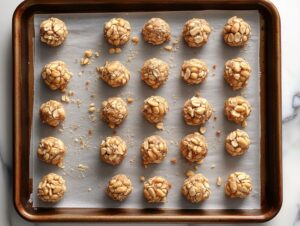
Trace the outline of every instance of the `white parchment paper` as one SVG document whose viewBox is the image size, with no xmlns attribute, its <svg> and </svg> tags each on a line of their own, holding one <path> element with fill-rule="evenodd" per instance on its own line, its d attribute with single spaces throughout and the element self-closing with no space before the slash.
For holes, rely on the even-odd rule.
<svg viewBox="0 0 300 226">
<path fill-rule="evenodd" d="M 32 196 L 34 207 L 58 207 L 140 208 L 157 207 L 179 209 L 183 208 L 198 209 L 256 209 L 260 207 L 260 96 L 259 43 L 260 29 L 258 11 L 187 11 L 182 12 L 153 12 L 74 14 L 37 14 L 34 18 L 35 37 L 33 40 L 35 48 L 34 59 L 34 101 L 31 152 L 31 170 L 34 192 Z M 209 151 L 204 163 L 195 171 L 202 173 L 209 179 L 212 191 L 211 197 L 201 204 L 191 204 L 182 197 L 180 189 L 185 178 L 185 172 L 195 167 L 181 157 L 178 146 L 181 138 L 200 128 L 185 125 L 181 113 L 182 106 L 185 100 L 193 96 L 197 90 L 214 106 L 216 120 L 211 119 L 206 125 L 207 130 L 205 134 L 209 145 Z M 99 113 L 95 113 L 96 121 L 92 122 L 89 117 L 88 106 L 94 102 L 99 109 L 102 101 L 111 96 L 134 97 L 134 103 L 129 105 L 129 115 L 125 122 L 117 129 L 117 133 L 127 141 L 129 148 L 128 155 L 120 166 L 111 166 L 99 161 L 98 147 L 102 139 L 112 134 L 112 130 L 99 119 Z M 64 60 L 74 75 L 67 88 L 76 94 L 70 98 L 83 103 L 63 103 L 67 113 L 64 125 L 54 129 L 40 122 L 38 110 L 41 104 L 50 99 L 60 100 L 63 94 L 59 91 L 53 92 L 46 87 L 40 76 L 43 65 L 54 60 Z M 252 141 L 249 151 L 243 156 L 234 158 L 228 155 L 224 148 L 224 140 L 228 133 L 241 126 L 227 121 L 223 113 L 223 105 L 226 98 L 241 94 L 247 97 L 253 108 L 246 130 Z M 122 17 L 130 21 L 132 28 L 132 36 L 138 35 L 141 41 L 136 45 L 130 42 L 122 48 L 122 53 L 113 55 L 108 54 L 109 46 L 104 39 L 102 31 L 104 22 L 113 17 Z M 153 46 L 144 42 L 140 34 L 143 24 L 152 17 L 161 17 L 170 24 L 172 31 L 172 41 L 178 39 L 179 43 L 175 46 L 177 50 L 173 52 L 164 51 L 161 46 Z M 225 61 L 235 57 L 243 57 L 250 63 L 253 72 L 247 88 L 242 91 L 233 91 L 223 80 L 223 68 Z M 221 31 L 228 18 L 235 15 L 243 17 L 252 26 L 252 36 L 246 48 L 232 48 L 223 43 Z M 166 84 L 158 90 L 152 90 L 140 80 L 139 70 L 145 60 L 154 57 L 161 58 L 170 64 L 171 68 L 169 78 Z M 51 172 L 58 173 L 66 179 L 67 191 L 64 198 L 56 205 L 40 202 L 36 196 L 37 184 L 43 176 Z M 230 173 L 236 171 L 246 171 L 252 178 L 253 190 L 250 196 L 244 200 L 232 200 L 224 196 L 224 183 L 220 187 L 216 187 L 216 177 L 221 176 L 223 183 Z M 65 168 L 61 169 L 44 163 L 37 158 L 36 152 L 40 139 L 47 136 L 54 136 L 62 139 L 68 149 L 65 159 Z M 169 152 L 162 164 L 152 165 L 145 169 L 141 165 L 139 148 L 144 138 L 153 134 L 159 134 L 168 141 Z M 182 25 L 189 19 L 195 17 L 207 19 L 213 29 L 207 44 L 199 49 L 188 48 L 181 38 Z M 65 21 L 70 34 L 62 46 L 55 48 L 49 47 L 39 41 L 39 22 L 51 16 L 57 17 Z M 100 80 L 95 68 L 108 60 L 120 60 L 131 70 L 131 79 L 125 87 L 113 89 Z M 166 98 L 170 106 L 170 110 L 165 119 L 165 131 L 159 131 L 144 119 L 140 110 L 144 99 L 152 95 L 160 95 Z M 173 184 L 165 204 L 149 204 L 144 201 L 140 176 L 151 177 L 157 175 L 163 176 Z M 208 64 L 210 71 L 208 78 L 203 84 L 195 86 L 187 86 L 180 77 L 180 68 L 183 61 L 192 58 L 201 58 Z M 108 180 L 119 172 L 128 175 L 133 182 L 134 190 L 128 199 L 122 203 L 115 202 L 106 197 L 105 190 Z M 100 57 L 94 59 L 90 65 L 81 66 L 79 62 L 86 49 L 101 50 Z M 87 166 L 87 170 L 79 170 L 79 164 Z M 172 158 L 177 158 L 177 164 L 169 163 Z M 221 136 L 216 136 L 217 130 L 221 130 Z M 91 135 L 87 135 L 89 130 L 93 131 Z"/>
</svg>

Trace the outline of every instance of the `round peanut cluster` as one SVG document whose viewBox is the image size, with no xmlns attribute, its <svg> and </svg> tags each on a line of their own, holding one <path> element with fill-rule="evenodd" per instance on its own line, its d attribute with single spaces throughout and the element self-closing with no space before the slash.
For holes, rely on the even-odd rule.
<svg viewBox="0 0 300 226">
<path fill-rule="evenodd" d="M 50 46 L 55 47 L 61 45 L 67 37 L 68 33 L 67 27 L 63 21 L 52 17 L 48 19 L 41 22 L 40 27 L 40 35 L 41 41 L 49 45 Z"/>
<path fill-rule="evenodd" d="M 122 162 L 125 157 L 127 153 L 127 147 L 126 143 L 121 137 L 117 136 L 113 136 L 111 137 L 107 137 L 101 142 L 100 149 L 100 156 L 103 161 L 111 165 L 118 165 Z"/>
<path fill-rule="evenodd" d="M 47 163 L 59 166 L 60 167 L 62 167 L 63 163 L 64 156 L 66 151 L 66 149 L 63 142 L 59 139 L 50 136 L 42 139 L 41 140 L 38 147 L 37 154 L 39 159 Z"/>
<path fill-rule="evenodd" d="M 50 174 L 45 175 L 39 183 L 38 185 L 37 194 L 38 198 L 45 202 L 48 202 L 55 203 L 62 199 L 67 189 L 66 187 L 65 180 L 60 176 L 54 173 L 48 173 Z"/>
<path fill-rule="evenodd" d="M 97 69 L 100 74 L 100 78 L 113 88 L 123 86 L 129 81 L 130 77 L 130 73 L 128 69 L 119 61 L 112 61 L 110 62 L 106 61 L 105 65 Z"/>
<path fill-rule="evenodd" d="M 227 181 L 225 185 L 225 194 L 231 198 L 245 198 L 251 193 L 252 189 L 252 184 L 251 179 L 249 175 L 243 172 L 234 172 L 229 175 Z"/>
<path fill-rule="evenodd" d="M 151 18 L 150 20 L 145 23 L 143 28 L 142 30 L 142 34 L 144 38 L 145 41 L 154 45 L 159 45 L 164 43 L 165 42 L 170 40 L 171 36 L 171 30 L 169 25 L 167 22 L 160 18 Z"/>
<path fill-rule="evenodd" d="M 237 97 L 232 97 L 225 101 L 224 110 L 226 117 L 227 115 L 228 120 L 232 121 L 238 124 L 240 124 L 244 127 L 248 126 L 247 125 L 246 120 L 249 116 L 251 112 L 251 106 L 250 104 L 244 97 L 240 96 L 235 96 Z"/>
<path fill-rule="evenodd" d="M 141 147 L 142 160 L 144 165 L 147 165 L 153 163 L 160 163 L 165 157 L 168 151 L 168 149 L 166 141 L 164 139 L 157 135 L 155 135 L 153 136 L 147 137 L 144 141 Z"/>
<path fill-rule="evenodd" d="M 156 176 L 151 178 L 144 183 L 144 196 L 146 200 L 150 203 L 155 203 L 166 202 L 167 197 L 170 187 L 171 189 L 171 185 L 165 178 L 158 176 Z"/>
<path fill-rule="evenodd" d="M 199 203 L 209 198 L 209 197 L 211 193 L 210 187 L 207 178 L 201 174 L 196 174 L 192 176 L 191 176 L 185 180 L 181 189 L 182 194 L 184 195 L 186 199 L 192 203 Z"/>
<path fill-rule="evenodd" d="M 199 164 L 201 164 L 206 156 L 208 151 L 208 145 L 206 140 L 204 136 L 197 132 L 189 134 L 182 139 L 180 145 L 180 149 L 181 153 L 188 161 L 192 163 L 195 162 Z"/>
<path fill-rule="evenodd" d="M 69 82 L 71 78 L 71 74 L 68 69 L 66 65 L 63 61 L 54 61 L 49 63 L 44 66 L 41 74 L 43 79 L 45 83 L 51 90 L 55 90 L 59 89 L 61 90 L 65 89 Z"/>
<path fill-rule="evenodd" d="M 144 117 L 151 123 L 157 123 L 162 122 L 169 109 L 167 101 L 162 97 L 160 96 L 151 96 L 144 101 L 144 104 L 142 109 Z"/>
<path fill-rule="evenodd" d="M 121 98 L 117 97 L 111 97 L 113 98 L 108 98 L 108 99 L 102 102 L 101 116 L 104 121 L 108 123 L 108 125 L 110 128 L 114 128 L 120 125 L 128 115 L 127 103 Z"/>
<path fill-rule="evenodd" d="M 184 26 L 182 34 L 184 39 L 189 47 L 201 47 L 208 42 L 208 39 L 211 32 L 211 28 L 208 22 L 204 19 L 203 19 L 194 18 L 187 21 Z"/>
<path fill-rule="evenodd" d="M 53 100 L 49 100 L 41 105 L 40 110 L 40 117 L 42 122 L 54 127 L 58 126 L 60 123 L 64 121 L 65 117 L 65 111 L 63 106 L 60 102 Z"/>
<path fill-rule="evenodd" d="M 237 129 L 229 134 L 226 139 L 225 144 L 226 149 L 228 153 L 232 156 L 236 156 L 243 155 L 248 149 L 250 145 L 250 139 L 248 135 L 245 131 Z"/>
<path fill-rule="evenodd" d="M 235 16 L 230 18 L 224 26 L 223 33 L 224 42 L 230 46 L 242 46 L 246 44 L 250 37 L 251 33 L 251 29 L 250 25 L 241 18 Z"/>
<path fill-rule="evenodd" d="M 141 72 L 141 77 L 144 82 L 151 87 L 155 89 L 158 88 L 165 83 L 168 78 L 169 72 L 169 65 L 165 62 L 161 60 L 156 58 L 153 58 L 146 61 L 145 62 L 142 67 Z"/>
<path fill-rule="evenodd" d="M 127 20 L 120 18 L 112 18 L 111 20 L 105 23 L 104 28 L 104 35 L 108 43 L 115 46 L 121 46 L 128 42 L 128 41 L 130 38 L 131 28 L 130 24 Z"/>
<path fill-rule="evenodd" d="M 199 59 L 189 59 L 191 60 L 184 61 L 184 62 L 182 65 L 181 72 L 181 76 L 186 83 L 191 85 L 194 84 L 200 84 L 205 80 L 207 76 L 209 71 L 207 66 L 204 61 L 203 61 Z"/>
<path fill-rule="evenodd" d="M 124 200 L 129 196 L 133 189 L 133 187 L 131 181 L 127 176 L 122 174 L 119 174 L 113 177 L 112 177 L 108 184 L 106 192 L 109 197 L 116 201 L 120 201 L 120 202 Z"/>
<path fill-rule="evenodd" d="M 186 123 L 186 124 L 194 126 L 195 125 L 201 125 L 206 123 L 210 118 L 212 114 L 212 108 L 208 101 L 204 98 L 196 96 L 195 96 L 190 99 L 189 99 L 184 103 L 183 110 L 183 116 Z"/>
<path fill-rule="evenodd" d="M 248 62 L 241 58 L 236 58 L 234 59 L 229 60 L 225 63 L 224 74 L 224 78 L 229 85 L 234 89 L 232 90 L 238 90 L 243 88 L 246 86 L 251 73 L 251 68 Z"/>
</svg>

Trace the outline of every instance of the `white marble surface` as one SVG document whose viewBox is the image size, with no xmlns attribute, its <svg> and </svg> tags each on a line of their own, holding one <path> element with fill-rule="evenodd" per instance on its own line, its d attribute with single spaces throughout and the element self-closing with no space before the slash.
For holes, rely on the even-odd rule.
<svg viewBox="0 0 300 226">
<path fill-rule="evenodd" d="M 14 9 L 22 0 L 13 0 L 7 1 L 1 0 L 0 25 L 1 23 L 0 50 L 0 113 L 0 185 L 2 185 L 0 192 L 0 226 L 25 226 L 38 225 L 45 226 L 54 224 L 41 223 L 35 224 L 24 221 L 16 212 L 12 203 L 12 175 L 11 171 L 12 163 L 12 126 L 11 107 L 12 99 L 11 95 L 12 79 L 12 69 L 11 28 L 11 20 Z M 300 10 L 300 0 L 273 0 L 280 13 L 282 24 L 282 66 L 283 116 L 284 118 L 294 113 L 292 106 L 293 96 L 300 91 L 300 45 L 299 43 L 300 29 L 299 23 L 300 19 L 299 8 Z M 261 225 L 279 226 L 284 225 L 300 225 L 300 180 L 298 175 L 300 170 L 300 135 L 299 131 L 300 121 L 300 115 L 294 118 L 292 122 L 285 122 L 283 126 L 283 168 L 284 196 L 282 209 L 274 219 Z M 295 98 L 295 105 L 300 105 L 300 98 Z M 82 224 L 58 224 L 61 225 L 86 225 Z M 87 225 L 98 225 L 96 224 L 86 224 Z"/>
</svg>

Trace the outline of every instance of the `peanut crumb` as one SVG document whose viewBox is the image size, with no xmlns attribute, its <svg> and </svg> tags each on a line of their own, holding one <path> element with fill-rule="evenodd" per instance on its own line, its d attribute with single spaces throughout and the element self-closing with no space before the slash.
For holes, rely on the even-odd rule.
<svg viewBox="0 0 300 226">
<path fill-rule="evenodd" d="M 68 96 L 74 96 L 75 93 L 73 92 L 75 91 L 69 90 L 68 92 Z"/>
<path fill-rule="evenodd" d="M 214 65 L 211 67 L 215 70 L 216 69 L 216 65 Z"/>
<path fill-rule="evenodd" d="M 96 110 L 95 104 L 93 103 L 92 102 L 89 106 L 88 111 L 90 113 L 94 113 Z"/>
<path fill-rule="evenodd" d="M 91 192 L 92 190 L 92 188 L 88 188 L 88 192 Z"/>
<path fill-rule="evenodd" d="M 91 57 L 93 53 L 91 49 L 88 49 L 90 50 L 86 50 L 84 53 L 84 55 L 86 58 L 90 58 Z"/>
<path fill-rule="evenodd" d="M 170 160 L 171 164 L 175 164 L 174 165 L 177 163 L 177 159 L 175 158 L 173 158 Z"/>
<path fill-rule="evenodd" d="M 100 55 L 100 51 L 97 51 L 93 54 L 95 54 L 95 57 L 99 57 Z"/>
<path fill-rule="evenodd" d="M 217 131 L 216 132 L 216 136 L 220 136 L 221 135 L 221 131 L 219 130 Z"/>
<path fill-rule="evenodd" d="M 81 61 L 81 65 L 85 65 L 89 64 L 89 58 L 82 58 Z"/>
<path fill-rule="evenodd" d="M 139 38 L 137 36 L 133 36 L 131 40 L 134 44 L 138 44 L 139 42 Z"/>
<path fill-rule="evenodd" d="M 220 176 L 218 176 L 216 180 L 216 185 L 220 187 L 222 184 L 222 180 Z"/>
<path fill-rule="evenodd" d="M 116 48 L 115 50 L 115 54 L 116 52 L 117 54 L 122 52 L 122 49 L 120 48 Z"/>
<path fill-rule="evenodd" d="M 145 177 L 144 176 L 140 176 L 140 181 L 143 182 L 145 181 Z"/>
<path fill-rule="evenodd" d="M 77 168 L 78 168 L 79 171 L 85 172 L 89 167 L 87 165 L 79 164 Z"/>
<path fill-rule="evenodd" d="M 166 45 L 168 46 L 164 46 L 164 49 L 167 51 L 172 51 L 173 49 L 174 48 L 170 45 Z"/>
<path fill-rule="evenodd" d="M 160 122 L 156 124 L 156 128 L 160 130 L 164 130 L 164 124 L 161 122 Z"/>
<path fill-rule="evenodd" d="M 129 98 L 128 96 L 127 101 L 129 104 L 133 103 L 134 99 L 130 97 Z"/>
<path fill-rule="evenodd" d="M 88 135 L 90 135 L 90 137 L 93 133 L 93 130 L 89 129 L 88 131 Z"/>
<path fill-rule="evenodd" d="M 200 127 L 199 131 L 201 134 L 205 134 L 206 130 L 206 127 Z"/>
<path fill-rule="evenodd" d="M 70 102 L 70 98 L 66 95 L 63 95 L 61 98 L 62 101 L 68 103 Z"/>
<path fill-rule="evenodd" d="M 194 168 L 194 170 L 198 170 L 198 166 L 196 165 L 192 168 Z"/>
<path fill-rule="evenodd" d="M 109 54 L 115 54 L 115 48 L 109 48 L 108 52 L 109 50 Z"/>
<path fill-rule="evenodd" d="M 186 176 L 189 177 L 193 176 L 195 173 L 191 170 L 190 170 L 186 172 Z"/>
<path fill-rule="evenodd" d="M 210 168 L 213 169 L 215 168 L 215 164 L 212 164 Z"/>
</svg>

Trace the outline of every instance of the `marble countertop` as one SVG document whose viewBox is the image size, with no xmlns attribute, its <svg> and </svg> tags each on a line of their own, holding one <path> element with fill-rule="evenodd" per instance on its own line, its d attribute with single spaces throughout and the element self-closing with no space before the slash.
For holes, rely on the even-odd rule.
<svg viewBox="0 0 300 226">
<path fill-rule="evenodd" d="M 279 11 L 281 16 L 282 36 L 282 92 L 283 114 L 283 179 L 284 189 L 282 209 L 274 219 L 261 225 L 279 226 L 286 225 L 300 225 L 300 180 L 298 176 L 300 169 L 300 135 L 299 131 L 300 121 L 300 115 L 297 115 L 297 108 L 300 107 L 300 46 L 299 42 L 300 32 L 300 26 L 297 24 L 300 19 L 300 0 L 273 0 Z M 17 214 L 13 206 L 12 197 L 12 119 L 11 111 L 12 107 L 11 86 L 12 88 L 12 67 L 11 20 L 14 10 L 22 0 L 11 0 L 7 1 L 2 1 L 0 18 L 1 30 L 0 47 L 1 51 L 0 56 L 0 107 L 1 111 L 0 118 L 0 183 L 2 186 L 0 190 L 0 226 L 25 226 L 38 225 L 45 226 L 54 224 L 46 223 L 40 223 L 36 224 L 25 221 Z M 70 224 L 67 223 L 58 225 L 77 225 L 83 226 L 83 223 L 77 224 Z M 95 224 L 85 224 L 90 226 Z"/>
</svg>

